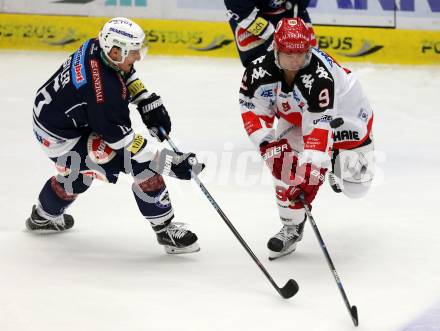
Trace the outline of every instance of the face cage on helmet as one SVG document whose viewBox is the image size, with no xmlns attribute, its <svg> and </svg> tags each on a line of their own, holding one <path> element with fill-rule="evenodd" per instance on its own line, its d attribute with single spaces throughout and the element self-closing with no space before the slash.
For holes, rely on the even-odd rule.
<svg viewBox="0 0 440 331">
<path fill-rule="evenodd" d="M 302 69 L 308 66 L 309 65 L 311 60 L 312 54 L 311 48 L 309 48 L 305 57 L 305 60 L 302 66 L 297 67 L 287 68 L 282 67 L 279 61 L 279 52 L 277 48 L 275 43 L 273 43 L 274 52 L 275 58 L 275 63 L 278 68 L 282 70 L 297 71 Z"/>
</svg>

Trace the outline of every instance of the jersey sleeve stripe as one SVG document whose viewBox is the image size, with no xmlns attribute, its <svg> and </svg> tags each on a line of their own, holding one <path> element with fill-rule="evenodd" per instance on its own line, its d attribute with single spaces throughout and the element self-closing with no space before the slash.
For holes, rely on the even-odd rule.
<svg viewBox="0 0 440 331">
<path fill-rule="evenodd" d="M 135 134 L 131 128 L 130 129 L 130 130 L 127 135 L 126 135 L 121 139 L 115 142 L 111 143 L 107 142 L 108 145 L 114 150 L 118 150 L 123 148 L 130 144 L 132 144 L 131 143 L 135 137 Z"/>
<path fill-rule="evenodd" d="M 245 18 L 239 22 L 238 23 L 239 26 L 245 29 L 246 29 L 256 20 L 257 16 L 259 10 L 256 8 L 254 8 L 252 12 Z"/>
<path fill-rule="evenodd" d="M 43 131 L 48 135 L 56 139 L 61 140 L 65 140 L 66 138 L 59 136 L 55 134 L 47 129 L 39 122 L 34 113 L 33 119 L 34 123 L 39 129 Z"/>
</svg>

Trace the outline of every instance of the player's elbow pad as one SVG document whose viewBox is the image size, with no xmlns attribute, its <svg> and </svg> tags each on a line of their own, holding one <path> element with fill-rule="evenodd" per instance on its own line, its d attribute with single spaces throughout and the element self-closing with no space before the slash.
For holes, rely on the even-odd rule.
<svg viewBox="0 0 440 331">
<path fill-rule="evenodd" d="M 149 97 L 149 93 L 140 79 L 137 78 L 127 83 L 127 87 L 129 91 L 131 98 L 131 102 L 137 105 L 140 101 Z"/>
<path fill-rule="evenodd" d="M 253 22 L 247 27 L 247 31 L 248 31 L 254 35 L 266 40 L 270 38 L 270 37 L 274 32 L 274 27 L 272 23 L 261 17 L 257 16 Z"/>
<path fill-rule="evenodd" d="M 139 163 L 148 162 L 152 160 L 156 157 L 158 151 L 158 147 L 156 145 L 153 141 L 147 141 L 141 134 L 136 134 L 133 140 L 125 149 L 130 153 L 131 159 Z"/>
</svg>

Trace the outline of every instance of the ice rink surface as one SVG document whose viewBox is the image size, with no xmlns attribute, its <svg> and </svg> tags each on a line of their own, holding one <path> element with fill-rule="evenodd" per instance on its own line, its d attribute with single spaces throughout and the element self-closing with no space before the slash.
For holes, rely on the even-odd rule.
<svg viewBox="0 0 440 331">
<path fill-rule="evenodd" d="M 75 218 L 75 227 L 69 232 L 52 235 L 33 235 L 24 230 L 24 224 L 44 182 L 55 173 L 54 167 L 39 148 L 33 136 L 31 122 L 33 98 L 38 87 L 50 77 L 68 55 L 64 53 L 4 52 L 0 53 L 1 165 L 0 203 L 2 216 L 0 223 L 0 330 L 9 331 L 95 330 L 264 331 L 273 330 L 342 331 L 354 328 L 310 226 L 306 224 L 305 237 L 293 255 L 271 262 L 267 260 L 266 241 L 280 228 L 269 174 L 251 145 L 242 126 L 238 108 L 238 90 L 243 70 L 238 60 L 191 58 L 149 57 L 137 66 L 140 76 L 150 90 L 157 91 L 163 98 L 172 118 L 172 137 L 182 149 L 198 152 L 207 162 L 207 169 L 200 178 L 280 286 L 293 277 L 301 288 L 295 297 L 285 301 L 276 293 L 195 184 L 171 179 L 167 180 L 177 220 L 187 222 L 198 235 L 201 251 L 190 255 L 168 256 L 157 243 L 154 233 L 138 211 L 130 189 L 131 177 L 123 176 L 116 185 L 97 183 L 74 203 L 69 211 Z M 376 184 L 365 199 L 354 200 L 335 194 L 324 184 L 314 204 L 313 213 L 351 302 L 359 308 L 360 331 L 400 331 L 440 301 L 440 230 L 438 189 L 440 182 L 440 67 L 348 65 L 359 78 L 375 110 L 374 131 L 378 161 Z M 145 133 L 137 113 L 133 111 L 134 127 Z"/>
</svg>

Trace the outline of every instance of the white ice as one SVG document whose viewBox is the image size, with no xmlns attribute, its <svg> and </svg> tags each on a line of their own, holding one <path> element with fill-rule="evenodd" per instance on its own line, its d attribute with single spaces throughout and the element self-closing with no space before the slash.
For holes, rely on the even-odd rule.
<svg viewBox="0 0 440 331">
<path fill-rule="evenodd" d="M 32 105 L 35 92 L 67 57 L 67 53 L 42 53 L 1 51 L 0 56 L 0 154 L 1 160 L 0 213 L 0 330 L 67 330 L 144 330 L 221 331 L 314 330 L 342 331 L 354 328 L 310 225 L 306 226 L 305 237 L 293 255 L 271 262 L 267 260 L 266 241 L 280 229 L 269 175 L 245 134 L 238 109 L 238 87 L 243 73 L 238 59 L 222 59 L 149 57 L 137 67 L 148 88 L 162 95 L 173 121 L 172 137 L 182 149 L 200 152 L 207 161 L 207 170 L 200 178 L 279 285 L 294 277 L 301 289 L 295 297 L 285 301 L 277 294 L 194 183 L 167 180 L 177 220 L 188 222 L 199 237 L 201 252 L 192 255 L 168 256 L 157 243 L 154 233 L 138 211 L 130 189 L 131 179 L 124 175 L 116 185 L 97 183 L 68 209 L 77 222 L 70 232 L 52 235 L 34 235 L 24 231 L 24 224 L 45 180 L 55 173 L 54 167 L 39 148 L 33 136 L 31 124 Z M 440 299 L 440 230 L 438 189 L 440 182 L 440 67 L 357 65 L 350 66 L 361 81 L 375 109 L 374 131 L 379 160 L 376 184 L 365 199 L 355 201 L 333 193 L 326 182 L 314 203 L 313 213 L 341 278 L 351 304 L 358 306 L 360 325 L 358 330 L 399 331 Z M 145 132 L 134 110 L 133 123 L 139 131 Z"/>
</svg>

